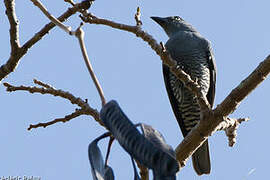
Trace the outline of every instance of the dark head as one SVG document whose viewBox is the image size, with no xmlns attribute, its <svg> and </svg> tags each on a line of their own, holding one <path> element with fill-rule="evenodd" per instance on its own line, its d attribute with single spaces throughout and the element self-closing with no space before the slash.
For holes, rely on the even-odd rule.
<svg viewBox="0 0 270 180">
<path fill-rule="evenodd" d="M 180 31 L 187 31 L 196 32 L 196 31 L 191 25 L 184 21 L 181 17 L 177 16 L 170 16 L 172 17 L 167 17 L 163 18 L 159 17 L 150 17 L 161 26 L 167 34 L 170 37 L 176 33 Z"/>
</svg>

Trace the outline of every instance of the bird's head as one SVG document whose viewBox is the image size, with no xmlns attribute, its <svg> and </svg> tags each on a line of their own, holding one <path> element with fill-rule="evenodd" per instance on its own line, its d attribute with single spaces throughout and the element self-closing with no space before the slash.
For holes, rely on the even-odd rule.
<svg viewBox="0 0 270 180">
<path fill-rule="evenodd" d="M 178 16 L 172 16 L 168 17 L 163 17 L 165 18 L 159 17 L 150 17 L 162 27 L 169 37 L 173 36 L 174 34 L 180 31 L 185 31 L 196 32 L 196 30 L 189 24 L 180 17 Z"/>
</svg>

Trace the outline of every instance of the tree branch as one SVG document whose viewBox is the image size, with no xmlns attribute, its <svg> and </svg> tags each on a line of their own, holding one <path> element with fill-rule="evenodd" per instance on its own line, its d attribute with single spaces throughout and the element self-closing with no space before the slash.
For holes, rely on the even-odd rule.
<svg viewBox="0 0 270 180">
<path fill-rule="evenodd" d="M 229 142 L 230 143 L 228 143 L 231 148 L 236 142 L 237 130 L 239 126 L 242 122 L 245 122 L 249 120 L 249 118 L 242 118 L 236 119 L 227 117 L 222 123 L 221 122 L 217 128 L 219 130 L 224 130 L 228 138 Z"/>
<path fill-rule="evenodd" d="M 38 85 L 48 89 L 52 89 L 54 88 L 50 85 L 42 82 L 36 79 L 33 79 L 33 82 Z"/>
<path fill-rule="evenodd" d="M 140 170 L 139 174 L 140 173 L 141 180 L 149 180 L 149 172 L 148 168 L 147 168 L 141 164 L 136 160 L 135 161 L 137 165 Z"/>
<path fill-rule="evenodd" d="M 29 132 L 32 128 L 36 128 L 41 127 L 46 128 L 46 127 L 54 124 L 59 122 L 63 122 L 64 123 L 81 115 L 85 115 L 88 113 L 85 110 L 81 109 L 76 109 L 76 111 L 68 115 L 67 115 L 63 118 L 58 118 L 52 121 L 51 121 L 44 123 L 32 124 L 31 123 L 27 130 L 29 130 Z"/>
<path fill-rule="evenodd" d="M 104 19 L 98 18 L 91 14 L 82 13 L 81 19 L 85 22 L 92 24 L 100 24 L 112 27 L 113 28 L 130 32 L 147 42 L 150 46 L 160 57 L 163 63 L 169 67 L 171 72 L 175 74 L 177 78 L 184 82 L 186 87 L 190 89 L 197 97 L 201 108 L 201 121 L 196 126 L 184 139 L 178 146 L 176 150 L 177 159 L 182 166 L 184 166 L 186 161 L 201 144 L 213 133 L 218 130 L 225 130 L 227 135 L 229 138 L 229 143 L 231 146 L 235 143 L 236 131 L 240 123 L 248 119 L 234 119 L 226 117 L 233 112 L 244 98 L 250 93 L 267 77 L 270 72 L 270 55 L 244 80 L 234 89 L 231 92 L 214 110 L 211 110 L 210 106 L 205 96 L 203 95 L 197 82 L 191 79 L 189 75 L 184 72 L 170 56 L 162 43 L 158 44 L 156 40 L 149 34 L 141 29 L 141 22 L 139 18 L 139 10 L 137 10 L 136 26 L 132 26 L 118 23 Z M 9 19 L 11 28 L 10 27 L 11 44 L 12 48 L 11 56 L 6 64 L 0 67 L 0 80 L 1 80 L 14 70 L 19 60 L 27 51 L 30 48 L 45 35 L 48 31 L 54 27 L 54 24 L 50 23 L 46 25 L 43 29 L 21 47 L 19 49 L 18 27 L 14 7 L 14 1 L 5 0 L 6 7 L 8 12 L 6 13 Z M 7 91 L 12 91 L 23 90 L 32 93 L 50 94 L 68 99 L 71 103 L 79 105 L 82 109 L 91 109 L 92 116 L 100 123 L 98 112 L 90 107 L 87 103 L 67 92 L 56 90 L 50 86 L 46 87 L 45 85 L 40 84 L 43 88 L 21 86 L 16 87 L 4 82 L 4 84 L 7 88 Z M 78 4 L 75 4 L 73 8 L 71 8 L 58 19 L 63 21 L 81 9 Z M 17 47 L 17 53 L 12 53 Z M 77 116 L 73 113 L 67 116 Z"/>
<path fill-rule="evenodd" d="M 232 113 L 243 99 L 260 83 L 266 78 L 270 71 L 270 56 L 266 58 L 266 60 L 260 64 L 248 78 L 241 82 L 241 84 L 230 93 L 227 97 L 215 110 L 211 110 L 208 102 L 205 97 L 200 90 L 200 86 L 187 75 L 176 63 L 170 56 L 166 50 L 163 44 L 158 45 L 156 40 L 150 35 L 146 32 L 141 29 L 141 26 L 131 26 L 123 24 L 113 22 L 105 19 L 101 19 L 91 14 L 86 15 L 88 16 L 80 16 L 83 21 L 92 24 L 100 24 L 112 27 L 113 28 L 122 30 L 130 32 L 134 34 L 142 39 L 147 42 L 154 51 L 160 56 L 163 63 L 170 67 L 170 71 L 176 75 L 178 79 L 185 83 L 185 86 L 191 90 L 197 97 L 201 108 L 201 121 L 184 139 L 178 146 L 176 149 L 177 159 L 183 168 L 186 161 L 201 144 L 214 132 L 222 125 L 219 124 L 223 123 L 225 129 L 228 132 L 230 128 L 228 127 L 231 125 L 228 121 L 224 121 L 230 113 Z M 228 141 L 232 145 L 235 140 L 235 136 Z M 228 137 L 233 134 L 228 133 Z M 235 132 L 236 128 L 232 131 Z"/>
<path fill-rule="evenodd" d="M 245 79 L 234 89 L 231 92 L 223 101 L 222 103 L 218 105 L 216 109 L 214 111 L 215 114 L 219 114 L 223 116 L 226 116 L 232 113 L 237 107 L 244 98 L 248 96 L 248 94 L 252 92 L 260 83 L 266 79 L 270 72 L 270 54 L 265 60 L 261 62 L 257 68 Z"/>
<path fill-rule="evenodd" d="M 221 127 L 221 123 L 225 123 L 226 116 L 233 112 L 245 97 L 250 93 L 269 75 L 270 71 L 270 56 L 268 56 L 255 70 L 234 89 L 231 92 L 223 101 L 222 103 L 217 106 L 214 110 L 207 113 L 203 113 L 200 123 L 194 128 L 192 130 L 177 147 L 176 150 L 177 159 L 180 163 L 183 168 L 187 160 L 193 153 L 207 138 L 209 136 Z M 231 130 L 236 131 L 230 128 L 230 124 L 228 125 L 227 134 L 230 135 L 235 132 L 230 132 Z M 234 140 L 234 136 L 229 144 L 233 144 Z"/>
<path fill-rule="evenodd" d="M 138 37 L 139 37 L 149 44 L 149 45 L 160 57 L 163 63 L 167 65 L 170 68 L 171 72 L 175 74 L 178 79 L 185 83 L 186 87 L 192 91 L 198 97 L 198 101 L 202 110 L 202 111 L 206 111 L 210 109 L 210 106 L 206 98 L 203 94 L 200 89 L 201 89 L 197 82 L 193 81 L 188 74 L 185 73 L 170 56 L 168 52 L 165 48 L 163 44 L 158 44 L 156 40 L 149 34 L 141 29 L 141 25 L 132 26 L 118 23 L 106 19 L 102 19 L 95 16 L 91 14 L 88 14 L 83 16 L 83 15 L 80 16 L 83 21 L 87 23 L 94 24 L 99 24 L 109 26 L 113 28 L 122 30 L 130 32 L 134 34 Z"/>
<path fill-rule="evenodd" d="M 4 0 L 4 1 L 6 8 L 6 14 L 8 18 L 10 25 L 10 36 L 11 52 L 11 56 L 14 55 L 16 55 L 18 50 L 20 46 L 19 35 L 19 22 L 16 16 L 15 9 L 15 0 Z"/>
<path fill-rule="evenodd" d="M 71 35 L 75 35 L 78 38 L 81 51 L 86 65 L 89 73 L 93 81 L 101 99 L 102 105 L 103 107 L 106 103 L 106 102 L 104 94 L 100 84 L 93 70 L 93 68 L 90 62 L 87 51 L 85 46 L 84 39 L 84 32 L 81 28 L 82 24 L 78 27 L 76 31 L 72 31 L 71 27 L 66 26 L 63 24 L 52 15 L 51 15 L 42 3 L 38 0 L 31 0 L 34 4 L 35 5 L 50 19 L 54 24 L 58 26 L 66 32 Z M 67 1 L 70 3 L 72 3 L 72 1 Z M 90 4 L 88 8 L 89 8 L 91 4 Z"/>
<path fill-rule="evenodd" d="M 45 36 L 51 29 L 55 27 L 54 22 L 53 24 L 52 22 L 47 24 L 38 32 L 21 47 L 19 47 L 18 32 L 16 33 L 12 30 L 11 43 L 11 47 L 14 42 L 18 44 L 18 47 L 16 53 L 11 53 L 11 55 L 5 64 L 3 64 L 0 68 L 0 82 L 12 72 L 14 71 L 20 60 L 27 52 L 30 48 Z M 61 22 L 63 22 L 64 21 L 77 12 L 83 10 L 81 9 L 85 9 L 86 4 L 83 0 L 83 2 L 77 4 L 76 3 L 74 7 L 70 8 L 65 12 L 57 19 Z M 14 24 L 14 23 L 11 22 L 16 22 L 15 24 L 16 24 L 17 24 L 17 20 L 16 20 L 14 0 L 5 0 L 6 10 L 7 8 L 6 13 L 8 16 L 10 23 L 10 24 Z M 11 29 L 16 29 L 19 25 L 11 25 Z M 14 17 L 12 18 L 10 20 L 10 17 Z M 13 34 L 18 34 L 16 36 Z"/>
<path fill-rule="evenodd" d="M 46 8 L 42 5 L 40 1 L 36 0 L 31 0 L 35 6 L 37 6 L 43 13 L 44 14 L 56 25 L 68 33 L 71 31 L 71 27 L 66 26 L 63 24 L 56 18 L 50 14 Z"/>
<path fill-rule="evenodd" d="M 75 35 L 76 35 L 77 39 L 78 37 L 80 47 L 83 57 L 84 60 L 88 70 L 98 92 L 103 106 L 107 103 L 106 102 L 103 90 L 95 74 L 89 58 L 88 55 L 85 45 L 84 40 L 84 31 L 80 28 L 78 28 Z"/>
<path fill-rule="evenodd" d="M 32 128 L 41 127 L 45 127 L 49 125 L 55 124 L 57 122 L 65 122 L 71 119 L 83 114 L 92 116 L 99 124 L 103 126 L 103 124 L 100 119 L 99 114 L 99 112 L 95 109 L 91 108 L 88 103 L 84 101 L 80 98 L 75 96 L 68 92 L 66 92 L 62 90 L 58 90 L 47 84 L 37 80 L 34 80 L 34 83 L 42 86 L 44 87 L 39 87 L 19 86 L 15 86 L 11 85 L 8 83 L 4 83 L 2 84 L 6 87 L 6 91 L 10 92 L 19 91 L 26 91 L 30 93 L 50 94 L 51 95 L 58 96 L 68 100 L 73 104 L 79 105 L 80 109 L 73 113 L 64 117 L 65 118 L 56 119 L 53 121 L 45 123 L 40 123 L 36 125 L 30 125 L 29 130 Z"/>
</svg>

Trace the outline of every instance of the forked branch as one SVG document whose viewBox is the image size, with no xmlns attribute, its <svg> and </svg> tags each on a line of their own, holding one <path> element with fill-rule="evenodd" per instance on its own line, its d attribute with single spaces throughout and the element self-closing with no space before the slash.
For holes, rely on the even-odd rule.
<svg viewBox="0 0 270 180">
<path fill-rule="evenodd" d="M 20 47 L 19 38 L 19 32 L 18 30 L 19 26 L 19 22 L 16 17 L 15 8 L 15 0 L 5 0 L 6 12 L 10 25 L 10 34 L 11 50 L 11 54 L 9 58 L 6 63 L 0 66 L 0 82 L 12 72 L 14 71 L 22 57 L 27 53 L 29 49 L 44 37 L 49 31 L 55 27 L 55 24 L 51 22 L 47 24 L 38 32 L 24 44 Z M 62 15 L 57 18 L 60 22 L 62 22 L 66 20 L 77 12 L 82 10 L 85 9 L 88 4 L 83 1 L 83 2 L 76 4 L 72 8 L 68 8 Z"/>
<path fill-rule="evenodd" d="M 40 123 L 33 125 L 31 124 L 28 129 L 29 131 L 33 128 L 42 127 L 46 127 L 50 125 L 52 125 L 59 122 L 66 122 L 77 117 L 81 115 L 89 115 L 93 117 L 98 123 L 103 126 L 103 124 L 100 119 L 98 110 L 92 108 L 87 102 L 78 97 L 76 97 L 72 94 L 68 92 L 58 89 L 53 88 L 51 85 L 45 83 L 38 80 L 34 80 L 34 83 L 43 87 L 30 86 L 15 86 L 11 85 L 8 83 L 3 83 L 3 84 L 8 92 L 21 91 L 25 91 L 31 93 L 49 94 L 55 96 L 61 97 L 68 100 L 73 104 L 79 105 L 80 109 L 76 109 L 75 112 L 65 116 L 64 118 L 59 118 L 49 122 L 44 123 Z"/>
<path fill-rule="evenodd" d="M 75 35 L 78 39 L 82 54 L 89 73 L 93 81 L 98 92 L 103 106 L 107 103 L 106 102 L 104 94 L 100 84 L 95 74 L 89 58 L 88 55 L 85 45 L 84 40 L 84 32 L 81 27 L 82 27 L 83 24 L 81 22 L 81 24 L 77 29 L 76 31 L 72 31 L 71 27 L 66 26 L 63 24 L 51 14 L 48 11 L 44 6 L 39 0 L 31 0 L 45 15 L 46 16 L 56 25 L 58 26 L 66 32 L 71 35 Z M 72 1 L 68 1 L 68 2 L 72 4 Z"/>
<path fill-rule="evenodd" d="M 180 68 L 173 59 L 172 59 L 162 43 L 159 45 L 155 39 L 149 34 L 141 29 L 141 26 L 132 26 L 118 23 L 104 19 L 99 18 L 91 14 L 86 15 L 81 15 L 81 18 L 84 22 L 92 24 L 100 24 L 112 27 L 113 28 L 122 30 L 130 32 L 134 34 L 142 39 L 147 42 L 150 46 L 160 57 L 163 63 L 170 67 L 171 72 L 172 72 L 197 96 L 201 109 L 202 114 L 201 121 L 184 139 L 176 149 L 177 158 L 182 167 L 186 161 L 193 153 L 211 134 L 217 130 L 221 123 L 225 123 L 224 118 L 231 114 L 245 97 L 259 84 L 266 78 L 270 71 L 270 56 L 265 59 L 254 71 L 251 75 L 241 82 L 241 84 L 230 93 L 220 105 L 219 104 L 215 110 L 211 110 L 209 104 L 206 99 L 203 95 L 200 90 L 200 86 L 194 81 L 184 72 Z M 233 144 L 233 140 L 231 140 L 230 144 Z"/>
<path fill-rule="evenodd" d="M 200 106 L 203 111 L 206 111 L 210 109 L 210 106 L 206 98 L 200 90 L 200 87 L 197 82 L 193 81 L 188 74 L 185 73 L 170 56 L 168 52 L 165 48 L 165 47 L 158 43 L 157 42 L 151 35 L 141 29 L 141 25 L 137 25 L 133 26 L 123 24 L 114 22 L 106 19 L 102 19 L 97 17 L 92 14 L 88 14 L 85 16 L 81 15 L 81 18 L 84 22 L 92 24 L 100 24 L 112 27 L 113 28 L 122 30 L 130 32 L 134 34 L 138 37 L 142 39 L 149 44 L 149 45 L 160 57 L 163 63 L 167 65 L 170 69 L 181 81 L 185 83 L 186 87 L 188 88 L 197 95 Z"/>
</svg>

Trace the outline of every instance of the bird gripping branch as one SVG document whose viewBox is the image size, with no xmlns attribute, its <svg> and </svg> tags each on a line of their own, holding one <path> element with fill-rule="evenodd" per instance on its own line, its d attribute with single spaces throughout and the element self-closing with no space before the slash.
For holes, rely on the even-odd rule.
<svg viewBox="0 0 270 180">
<path fill-rule="evenodd" d="M 160 17 L 150 17 L 161 26 L 169 37 L 169 39 L 165 46 L 172 58 L 176 61 L 178 66 L 191 76 L 192 79 L 198 82 L 201 87 L 201 91 L 206 96 L 212 108 L 214 102 L 216 78 L 216 68 L 215 61 L 209 41 L 201 36 L 193 27 L 178 16 L 162 18 Z M 200 107 L 196 96 L 188 89 L 185 86 L 174 74 L 170 72 L 169 68 L 163 64 L 163 72 L 166 88 L 172 108 L 184 137 L 190 132 L 190 131 L 200 120 Z M 208 140 L 196 150 L 192 156 L 193 167 L 198 175 L 209 174 L 211 170 Z"/>
</svg>

